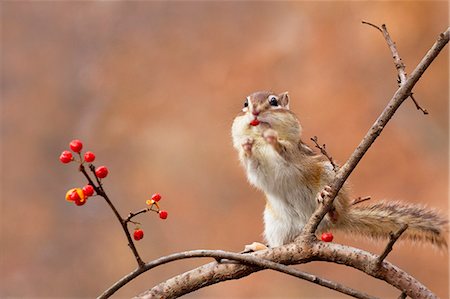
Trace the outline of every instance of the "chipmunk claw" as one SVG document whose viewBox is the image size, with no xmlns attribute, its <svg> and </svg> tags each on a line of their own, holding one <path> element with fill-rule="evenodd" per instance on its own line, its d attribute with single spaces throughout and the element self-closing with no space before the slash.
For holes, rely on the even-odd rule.
<svg viewBox="0 0 450 299">
<path fill-rule="evenodd" d="M 278 134 L 275 130 L 271 129 L 266 129 L 262 134 L 262 136 L 266 142 L 272 145 L 276 144 L 278 141 Z"/>
<path fill-rule="evenodd" d="M 319 204 L 323 204 L 325 197 L 329 196 L 330 194 L 332 189 L 331 186 L 327 185 L 325 185 L 323 189 L 317 194 L 316 199 Z"/>
<path fill-rule="evenodd" d="M 247 138 L 243 144 L 242 143 L 242 147 L 244 151 L 244 153 L 248 156 L 252 155 L 251 154 L 254 141 L 252 138 Z"/>
<path fill-rule="evenodd" d="M 245 245 L 244 251 L 240 252 L 241 253 L 247 253 L 254 252 L 262 250 L 268 249 L 268 246 L 265 245 L 261 243 L 257 242 L 253 242 L 252 244 Z"/>
</svg>

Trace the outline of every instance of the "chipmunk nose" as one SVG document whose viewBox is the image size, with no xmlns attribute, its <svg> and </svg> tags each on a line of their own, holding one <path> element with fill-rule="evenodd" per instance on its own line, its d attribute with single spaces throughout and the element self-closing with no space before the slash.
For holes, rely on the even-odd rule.
<svg viewBox="0 0 450 299">
<path fill-rule="evenodd" d="M 259 111 L 255 110 L 253 110 L 252 113 L 254 116 L 258 116 L 259 115 Z"/>
</svg>

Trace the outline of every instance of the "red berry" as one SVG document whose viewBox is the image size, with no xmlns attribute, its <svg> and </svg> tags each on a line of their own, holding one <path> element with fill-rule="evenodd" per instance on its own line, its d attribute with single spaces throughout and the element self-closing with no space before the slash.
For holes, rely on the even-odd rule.
<svg viewBox="0 0 450 299">
<path fill-rule="evenodd" d="M 144 235 L 144 233 L 142 229 L 136 229 L 134 232 L 133 236 L 136 241 L 138 241 L 142 239 Z"/>
<path fill-rule="evenodd" d="M 72 153 L 68 151 L 63 151 L 60 156 L 59 158 L 61 162 L 65 164 L 71 162 L 73 158 Z"/>
<path fill-rule="evenodd" d="M 103 166 L 99 166 L 101 167 L 98 167 L 95 171 L 96 176 L 99 178 L 104 178 L 108 175 L 108 171 L 107 167 Z"/>
<path fill-rule="evenodd" d="M 71 150 L 77 153 L 79 153 L 81 150 L 83 146 L 82 142 L 80 140 L 76 139 L 70 142 L 70 146 Z"/>
<path fill-rule="evenodd" d="M 328 233 L 322 233 L 321 238 L 322 241 L 327 242 L 331 242 L 333 239 L 333 234 L 330 232 L 326 232 Z"/>
<path fill-rule="evenodd" d="M 152 195 L 151 199 L 155 201 L 156 202 L 157 202 L 161 199 L 161 195 L 158 193 L 156 193 Z"/>
<path fill-rule="evenodd" d="M 168 212 L 164 210 L 161 210 L 157 213 L 159 213 L 159 217 L 162 219 L 166 219 L 168 215 Z"/>
<path fill-rule="evenodd" d="M 77 197 L 79 198 L 75 200 L 75 204 L 78 206 L 81 206 L 85 204 L 86 202 L 86 198 Z"/>
<path fill-rule="evenodd" d="M 75 201 L 80 200 L 80 197 L 76 189 L 72 189 L 74 190 L 69 194 L 69 198 L 71 201 Z"/>
<path fill-rule="evenodd" d="M 84 160 L 87 162 L 93 162 L 95 159 L 95 154 L 89 151 L 85 153 L 84 156 Z"/>
<path fill-rule="evenodd" d="M 260 121 L 256 118 L 254 119 L 250 122 L 251 127 L 252 126 L 256 126 L 260 124 Z"/>
<path fill-rule="evenodd" d="M 92 196 L 94 193 L 94 189 L 92 185 L 87 185 L 82 188 L 82 190 L 83 192 L 86 197 Z"/>
</svg>

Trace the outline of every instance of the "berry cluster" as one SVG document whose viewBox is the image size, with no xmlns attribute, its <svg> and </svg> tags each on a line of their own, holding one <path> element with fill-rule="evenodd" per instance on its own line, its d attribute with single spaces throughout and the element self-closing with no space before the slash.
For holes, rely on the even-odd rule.
<svg viewBox="0 0 450 299">
<path fill-rule="evenodd" d="M 69 146 L 72 151 L 77 155 L 78 155 L 78 159 L 74 158 L 73 153 L 67 150 L 62 152 L 59 158 L 62 163 L 67 164 L 71 162 L 79 162 L 82 166 L 85 162 L 92 163 L 95 159 L 95 154 L 89 151 L 85 152 L 83 156 L 81 152 L 83 144 L 80 140 L 76 139 L 70 142 Z M 68 201 L 74 202 L 77 206 L 81 206 L 85 204 L 88 197 L 94 196 L 95 189 L 92 184 L 88 184 L 81 188 L 73 188 L 67 191 L 65 199 Z M 101 166 L 97 168 L 96 167 L 94 173 L 96 178 L 100 179 L 105 178 L 108 174 L 108 170 L 105 166 Z"/>
<path fill-rule="evenodd" d="M 164 220 L 165 219 L 167 219 L 169 213 L 165 210 L 161 210 L 159 205 L 158 203 L 162 198 L 162 196 L 158 193 L 156 193 L 151 196 L 151 199 L 147 200 L 146 203 L 149 207 L 144 211 L 152 211 L 158 213 L 160 218 Z M 140 228 L 139 223 L 135 223 L 139 226 L 136 226 L 134 232 L 133 236 L 136 241 L 138 241 L 142 239 L 144 235 L 144 231 Z"/>
<path fill-rule="evenodd" d="M 106 166 L 95 167 L 92 163 L 96 157 L 93 152 L 88 151 L 82 154 L 83 144 L 80 140 L 76 139 L 70 142 L 69 146 L 72 151 L 66 150 L 62 152 L 59 158 L 62 163 L 67 164 L 71 162 L 78 162 L 79 166 L 79 171 L 82 172 L 88 181 L 88 184 L 81 188 L 73 188 L 68 190 L 65 197 L 67 201 L 74 202 L 77 206 L 81 206 L 85 204 L 88 198 L 94 195 L 94 193 L 104 198 L 109 204 L 114 211 L 119 220 L 126 231 L 126 235 L 130 236 L 126 224 L 130 222 L 136 225 L 133 235 L 134 240 L 138 241 L 142 239 L 144 235 L 139 223 L 131 220 L 131 219 L 139 214 L 151 211 L 156 212 L 162 220 L 168 218 L 168 212 L 160 209 L 158 202 L 161 200 L 162 196 L 158 193 L 153 194 L 150 199 L 145 202 L 149 207 L 135 213 L 132 213 L 125 219 L 120 216 L 105 192 L 101 179 L 106 178 L 109 172 Z M 86 170 L 85 163 L 89 163 L 88 167 L 94 175 L 95 181 L 91 179 L 91 177 Z M 133 244 L 129 244 L 132 250 L 136 250 Z"/>
<path fill-rule="evenodd" d="M 150 206 L 149 210 L 156 211 L 161 219 L 166 219 L 168 215 L 168 212 L 164 210 L 161 210 L 158 204 L 162 197 L 161 196 L 159 193 L 156 193 L 152 195 L 151 199 L 147 200 L 146 203 L 149 207 Z M 156 206 L 156 210 L 152 209 Z"/>
</svg>

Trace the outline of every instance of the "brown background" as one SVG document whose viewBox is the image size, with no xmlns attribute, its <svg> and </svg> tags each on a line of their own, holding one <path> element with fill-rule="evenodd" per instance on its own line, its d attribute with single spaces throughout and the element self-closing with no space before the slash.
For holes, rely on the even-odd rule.
<svg viewBox="0 0 450 299">
<path fill-rule="evenodd" d="M 64 201 L 65 190 L 85 184 L 75 165 L 64 166 L 57 159 L 72 138 L 82 138 L 86 148 L 96 153 L 98 163 L 109 166 L 110 175 L 105 181 L 106 189 L 122 213 L 140 209 L 151 192 L 161 192 L 164 197 L 161 203 L 170 213 L 165 223 L 152 214 L 140 217 L 146 237 L 136 245 L 146 261 L 174 252 L 200 248 L 239 251 L 247 243 L 261 239 L 263 196 L 248 185 L 231 144 L 230 126 L 246 95 L 256 90 L 290 91 L 292 106 L 304 125 L 304 141 L 316 134 L 339 162 L 345 161 L 396 89 L 396 74 L 389 50 L 379 32 L 359 22 L 363 19 L 379 24 L 386 23 L 410 72 L 448 24 L 448 2 L 219 2 L 22 2 L 1 2 L 2 17 L 1 56 L 2 79 L 1 270 L 0 297 L 94 297 L 136 266 L 118 224 L 102 199 L 92 199 L 84 207 L 77 207 Z M 387 198 L 426 204 L 448 214 L 448 46 L 426 73 L 414 90 L 417 98 L 431 113 L 425 117 L 407 100 L 350 178 L 355 196 L 372 195 L 374 201 Z M 241 280 L 223 283 L 192 294 L 187 298 L 341 298 L 340 294 L 279 274 L 266 271 Z M 413 275 L 443 298 L 448 298 L 448 254 L 420 244 L 404 243 L 396 247 L 388 259 Z M 346 267 L 324 263 L 312 263 L 299 268 L 358 288 L 384 298 L 396 298 L 399 293 L 387 285 Z M 176 274 L 209 260 L 173 263 L 145 274 L 118 292 L 117 297 L 130 297 Z M 335 241 L 357 246 L 373 252 L 380 252 L 384 245 L 358 237 L 335 234 Z"/>
</svg>

